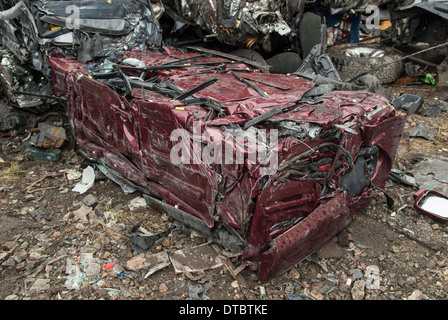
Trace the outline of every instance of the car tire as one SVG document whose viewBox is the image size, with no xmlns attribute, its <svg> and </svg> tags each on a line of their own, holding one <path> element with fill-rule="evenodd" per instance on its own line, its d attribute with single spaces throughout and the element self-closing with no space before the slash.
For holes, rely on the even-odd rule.
<svg viewBox="0 0 448 320">
<path fill-rule="evenodd" d="M 403 69 L 403 61 L 398 59 L 402 59 L 403 55 L 400 51 L 393 48 L 379 45 L 367 45 L 345 44 L 331 46 L 327 49 L 327 53 L 330 57 L 335 67 L 338 71 L 343 81 L 347 81 L 353 79 L 357 76 L 363 75 L 367 73 L 371 70 L 379 67 L 382 65 L 387 64 L 382 68 L 370 73 L 379 79 L 381 84 L 386 84 L 394 82 L 401 74 Z M 390 63 L 396 60 L 400 60 L 394 63 Z M 366 56 L 370 54 L 374 56 Z"/>
<path fill-rule="evenodd" d="M 266 63 L 271 66 L 270 73 L 281 74 L 286 74 L 295 72 L 302 64 L 302 60 L 299 54 L 294 52 L 283 52 L 267 59 L 266 58 Z"/>
<path fill-rule="evenodd" d="M 267 65 L 267 63 L 263 57 L 257 52 L 253 50 L 249 49 L 238 49 L 229 53 L 235 56 L 253 61 L 258 63 L 261 65 Z"/>
</svg>

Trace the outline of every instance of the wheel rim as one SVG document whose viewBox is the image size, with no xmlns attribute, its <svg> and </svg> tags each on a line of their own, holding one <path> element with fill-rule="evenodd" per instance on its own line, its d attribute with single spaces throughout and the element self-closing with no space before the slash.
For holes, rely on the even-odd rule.
<svg viewBox="0 0 448 320">
<path fill-rule="evenodd" d="M 364 47 L 357 47 L 355 48 L 345 49 L 345 55 L 349 57 L 371 58 L 377 58 L 384 57 L 385 53 L 385 51 L 380 49 Z"/>
</svg>

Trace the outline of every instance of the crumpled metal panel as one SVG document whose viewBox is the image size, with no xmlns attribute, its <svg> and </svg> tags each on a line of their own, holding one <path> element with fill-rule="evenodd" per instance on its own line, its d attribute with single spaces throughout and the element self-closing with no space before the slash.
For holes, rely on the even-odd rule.
<svg viewBox="0 0 448 320">
<path fill-rule="evenodd" d="M 92 61 L 96 56 L 108 56 L 124 50 L 130 50 L 136 47 L 143 49 L 153 49 L 161 46 L 161 30 L 151 6 L 140 1 L 117 0 L 113 1 L 102 0 L 98 1 L 57 1 L 35 0 L 23 2 L 19 15 L 14 15 L 9 20 L 2 22 L 2 35 L 3 45 L 7 46 L 21 61 L 46 74 L 47 61 L 45 53 L 57 47 L 66 54 L 82 62 Z M 14 6 L 15 1 L 2 1 L 0 9 L 6 10 Z"/>
<path fill-rule="evenodd" d="M 440 17 L 446 20 L 448 20 L 448 1 L 438 0 L 440 1 L 434 0 L 432 1 L 427 1 L 423 2 L 417 1 L 407 1 L 398 7 L 398 10 L 404 11 L 413 9 L 414 8 L 421 9 Z"/>
<path fill-rule="evenodd" d="M 0 66 L 0 70 L 3 75 L 7 74 L 9 79 L 4 82 L 12 101 L 16 107 L 29 110 L 38 113 L 51 109 L 55 104 L 55 100 L 51 98 L 53 89 L 50 79 L 50 71 L 48 59 L 48 53 L 56 49 L 66 55 L 80 62 L 86 63 L 98 59 L 106 59 L 114 60 L 118 58 L 121 52 L 138 48 L 145 50 L 159 48 L 162 40 L 160 27 L 150 2 L 121 0 L 107 1 L 49 1 L 43 0 L 21 1 L 5 0 L 0 3 L 0 32 L 2 36 L 2 46 L 10 51 L 19 62 L 14 62 L 17 67 L 8 62 L 8 66 Z M 28 82 L 28 75 L 16 75 L 11 69 L 25 68 L 31 76 Z M 162 7 L 157 7 L 157 17 L 164 11 Z M 39 72 L 44 78 L 37 77 L 35 71 Z M 28 83 L 24 87 L 23 82 Z"/>
<path fill-rule="evenodd" d="M 295 265 L 295 261 L 297 257 L 306 257 L 320 247 L 321 243 L 329 240 L 352 221 L 355 216 L 351 214 L 347 205 L 348 201 L 348 197 L 345 192 L 341 192 L 309 214 L 303 221 L 274 239 L 270 249 L 263 253 L 260 265 L 260 273 L 259 277 L 260 281 L 264 282 L 286 271 Z"/>
<path fill-rule="evenodd" d="M 270 51 L 268 39 L 260 39 L 275 34 L 282 36 L 288 36 L 291 32 L 291 28 L 285 20 L 279 6 L 277 1 L 271 0 L 252 1 L 228 0 L 223 1 L 213 0 L 200 1 L 192 0 L 176 0 L 174 1 L 164 1 L 164 5 L 170 8 L 177 13 L 177 15 L 188 21 L 192 24 L 201 27 L 208 35 L 216 35 L 219 40 L 230 45 L 245 44 L 252 47 L 256 40 L 265 41 L 265 47 Z"/>
<path fill-rule="evenodd" d="M 230 229 L 243 247 L 242 257 L 250 266 L 259 270 L 260 279 L 265 282 L 299 262 L 347 225 L 359 211 L 368 204 L 374 187 L 383 188 L 393 162 L 405 121 L 383 97 L 366 92 L 335 91 L 313 99 L 302 96 L 316 85 L 312 82 L 292 75 L 277 75 L 262 73 L 248 65 L 220 57 L 191 52 L 186 53 L 168 47 L 162 52 L 138 51 L 126 52 L 114 67 L 99 64 L 85 65 L 54 52 L 50 59 L 56 93 L 67 97 L 71 124 L 80 152 L 116 171 L 144 193 L 163 200 L 178 212 L 191 215 L 204 221 L 214 236 Z M 362 151 L 372 149 L 373 156 L 365 156 L 366 169 L 358 173 L 369 182 L 353 197 L 342 179 L 352 172 Z M 204 153 L 204 146 L 213 150 L 223 142 L 225 147 L 244 156 L 244 162 L 226 162 L 223 154 Z M 278 139 L 269 131 L 264 142 L 249 140 L 242 145 L 235 136 L 276 128 Z M 276 153 L 278 162 L 274 170 L 260 160 L 253 162 L 249 158 L 261 149 L 268 154 Z M 192 161 L 173 163 L 172 150 L 189 150 Z M 180 100 L 175 97 L 199 87 L 192 96 Z M 171 134 L 180 129 L 182 134 L 173 139 Z M 129 66 L 124 62 L 130 62 L 144 69 Z M 127 83 L 131 85 L 131 90 L 125 90 Z M 194 134 L 201 134 L 199 142 Z M 142 70 L 147 70 L 146 76 L 142 76 Z"/>
</svg>

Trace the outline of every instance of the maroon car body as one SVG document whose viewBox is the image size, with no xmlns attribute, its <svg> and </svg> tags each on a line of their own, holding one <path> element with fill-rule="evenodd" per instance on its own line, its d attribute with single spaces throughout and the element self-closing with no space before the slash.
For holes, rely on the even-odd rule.
<svg viewBox="0 0 448 320">
<path fill-rule="evenodd" d="M 54 92 L 67 98 L 71 126 L 79 151 L 89 158 L 102 163 L 114 173 L 140 189 L 161 207 L 173 209 L 180 217 L 191 216 L 193 222 L 205 225 L 210 230 L 208 236 L 223 239 L 222 230 L 235 239 L 234 245 L 240 249 L 242 261 L 258 271 L 260 280 L 264 282 L 286 271 L 301 261 L 348 225 L 360 210 L 368 204 L 375 188 L 383 189 L 394 160 L 405 121 L 404 116 L 398 116 L 386 98 L 365 92 L 334 91 L 318 97 L 302 97 L 316 84 L 298 76 L 263 73 L 247 64 L 215 56 L 207 56 L 166 47 L 161 52 L 137 51 L 126 52 L 115 66 L 123 80 L 106 81 L 91 67 L 54 52 L 50 58 Z M 274 147 L 279 161 L 275 171 L 262 171 L 263 164 L 247 161 L 251 147 L 242 148 L 235 142 L 230 142 L 232 150 L 240 148 L 247 158 L 243 163 L 208 162 L 203 160 L 186 163 L 173 163 L 171 153 L 179 141 L 172 138 L 172 132 L 180 129 L 192 138 L 195 130 L 212 133 L 213 137 L 208 143 L 215 144 L 228 128 L 241 130 L 277 129 L 278 137 Z M 199 86 L 210 79 L 214 82 L 194 93 L 195 101 L 211 101 L 218 104 L 224 112 L 220 114 L 206 103 L 188 103 L 165 94 L 160 88 L 176 90 L 181 94 Z M 200 156 L 205 141 L 195 145 L 194 138 L 182 143 L 188 144 L 193 156 Z M 144 67 L 131 67 L 124 65 L 125 58 L 144 63 Z M 248 122 L 268 113 L 269 117 L 247 128 Z M 123 94 L 118 83 L 130 84 L 130 90 Z M 241 81 L 232 72 L 244 77 L 248 82 Z M 310 126 L 319 129 L 311 135 Z M 281 111 L 270 114 L 274 108 Z"/>
</svg>

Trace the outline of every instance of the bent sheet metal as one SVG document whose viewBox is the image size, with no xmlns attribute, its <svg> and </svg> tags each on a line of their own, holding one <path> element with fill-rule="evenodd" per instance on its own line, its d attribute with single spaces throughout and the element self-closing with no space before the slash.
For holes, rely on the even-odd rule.
<svg viewBox="0 0 448 320">
<path fill-rule="evenodd" d="M 332 91 L 313 98 L 301 98 L 317 84 L 294 75 L 266 74 L 244 63 L 221 57 L 189 51 L 185 52 L 167 47 L 160 51 L 127 51 L 113 66 L 105 64 L 86 64 L 75 61 L 59 53 L 53 53 L 50 58 L 55 94 L 67 97 L 71 126 L 80 152 L 90 159 L 101 163 L 108 171 L 143 193 L 148 202 L 223 246 L 258 272 L 261 281 L 266 281 L 288 270 L 343 229 L 370 200 L 375 188 L 383 188 L 392 166 L 405 121 L 403 116 L 397 116 L 393 107 L 384 97 L 366 92 Z M 122 63 L 126 59 L 138 59 L 140 68 L 130 67 Z M 192 62 L 180 65 L 175 62 L 192 58 Z M 186 92 L 191 93 L 182 100 L 175 99 Z M 142 75 L 142 63 L 149 69 Z M 261 96 L 252 84 L 266 94 Z M 245 77 L 249 82 L 239 81 Z"/>
</svg>

